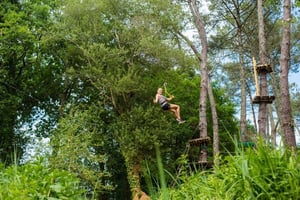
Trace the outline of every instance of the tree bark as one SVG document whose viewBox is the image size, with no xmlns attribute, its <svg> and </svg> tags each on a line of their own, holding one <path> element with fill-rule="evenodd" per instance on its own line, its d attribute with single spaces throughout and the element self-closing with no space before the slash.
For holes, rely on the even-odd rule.
<svg viewBox="0 0 300 200">
<path fill-rule="evenodd" d="M 267 59 L 266 54 L 267 56 L 266 49 L 266 41 L 264 27 L 263 6 L 263 0 L 258 0 L 257 3 L 258 18 L 259 30 L 258 29 L 259 35 L 259 51 L 260 63 L 262 64 L 266 64 Z M 259 105 L 258 123 L 259 129 L 259 133 L 260 133 L 262 137 L 266 139 L 266 135 L 267 115 L 267 105 L 265 102 L 261 102 Z M 260 75 L 260 88 L 261 96 L 268 96 L 267 85 L 267 72 L 265 71 L 261 71 L 259 75 Z"/>
<path fill-rule="evenodd" d="M 281 97 L 282 107 L 281 111 L 282 121 L 282 125 L 281 125 L 284 137 L 284 142 L 287 147 L 296 147 L 296 143 L 294 129 L 294 125 L 292 117 L 290 98 L 288 77 L 290 61 L 290 37 L 291 5 L 291 0 L 284 0 L 283 11 L 283 27 L 281 47 L 280 66 L 281 71 L 280 76 L 280 83 Z"/>
<path fill-rule="evenodd" d="M 240 138 L 243 142 L 247 141 L 246 132 L 247 123 L 246 102 L 246 82 L 244 66 L 243 44 L 243 28 L 242 17 L 241 2 L 235 1 L 237 0 L 227 1 L 223 0 L 222 3 L 227 9 L 232 16 L 236 24 L 237 32 L 238 46 L 239 60 L 240 78 L 241 100 L 240 107 L 241 105 L 240 120 L 240 130 L 241 138 Z M 233 5 L 235 9 L 233 11 L 230 6 L 231 3 Z"/>
<path fill-rule="evenodd" d="M 135 200 L 150 200 L 150 198 L 146 193 L 142 191 L 141 187 L 140 180 L 141 167 L 139 161 L 135 161 L 137 162 L 127 163 L 128 178 L 132 194 L 132 199 Z"/>
<path fill-rule="evenodd" d="M 282 106 L 280 94 L 280 77 L 275 75 L 274 73 L 271 73 L 271 84 L 273 93 L 276 98 L 276 100 L 274 104 L 276 112 L 278 119 L 277 126 L 275 126 L 276 134 L 278 134 L 282 135 L 281 127 L 282 121 L 281 117 L 282 117 L 280 113 L 281 113 Z M 273 63 L 272 65 L 274 65 Z"/>
<path fill-rule="evenodd" d="M 273 111 L 272 106 L 268 106 L 269 111 L 269 115 L 271 128 L 271 133 L 270 138 L 271 142 L 275 147 L 276 145 L 276 126 L 277 128 L 273 115 Z"/>
<path fill-rule="evenodd" d="M 208 81 L 207 60 L 207 39 L 204 21 L 202 19 L 199 12 L 197 4 L 197 0 L 189 0 L 188 2 L 194 21 L 197 30 L 200 37 L 201 45 L 202 48 L 200 57 L 201 57 L 200 65 L 201 67 L 201 81 L 200 90 L 199 121 L 199 125 L 200 137 L 207 137 L 207 119 L 206 115 L 207 105 L 207 101 Z M 205 147 L 201 150 L 200 161 L 202 162 L 206 162 L 207 160 L 207 147 L 203 146 Z"/>
<path fill-rule="evenodd" d="M 251 108 L 253 119 L 255 131 L 257 133 L 258 128 L 257 127 L 256 118 L 253 104 L 251 104 Z M 246 83 L 247 92 L 249 96 L 251 102 L 252 98 L 253 99 L 251 94 L 251 90 L 248 84 Z"/>
<path fill-rule="evenodd" d="M 214 162 L 217 166 L 219 163 L 219 134 L 218 117 L 216 107 L 215 98 L 214 100 L 213 90 L 211 86 L 211 82 L 209 76 L 208 77 L 208 94 L 210 102 L 211 110 L 212 114 L 213 128 L 213 146 Z"/>
<path fill-rule="evenodd" d="M 216 105 L 210 80 L 209 75 L 208 76 L 208 84 L 207 82 L 208 90 L 208 94 L 210 102 L 212 112 L 213 128 L 213 143 L 214 159 L 214 163 L 216 164 L 218 163 L 219 147 L 219 134 L 218 117 L 216 107 Z M 185 36 L 180 32 L 177 32 L 182 38 L 191 48 L 198 59 L 201 64 L 201 58 L 200 54 L 194 44 Z"/>
<path fill-rule="evenodd" d="M 239 45 L 238 43 L 239 49 L 238 47 L 239 55 L 239 61 L 240 73 L 240 77 L 241 87 L 240 85 L 241 91 L 241 104 L 240 123 L 241 141 L 244 142 L 248 141 L 247 140 L 246 133 L 247 120 L 246 113 L 246 85 L 245 74 L 244 65 L 243 50 L 243 46 L 241 25 L 238 25 L 239 29 L 238 30 L 238 37 Z"/>
</svg>

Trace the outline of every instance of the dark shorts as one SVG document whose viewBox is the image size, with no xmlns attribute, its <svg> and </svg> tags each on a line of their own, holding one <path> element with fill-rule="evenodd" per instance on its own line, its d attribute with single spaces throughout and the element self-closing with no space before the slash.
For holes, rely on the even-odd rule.
<svg viewBox="0 0 300 200">
<path fill-rule="evenodd" d="M 161 108 L 164 110 L 169 110 L 170 106 L 170 104 L 169 103 L 165 103 Z"/>
</svg>

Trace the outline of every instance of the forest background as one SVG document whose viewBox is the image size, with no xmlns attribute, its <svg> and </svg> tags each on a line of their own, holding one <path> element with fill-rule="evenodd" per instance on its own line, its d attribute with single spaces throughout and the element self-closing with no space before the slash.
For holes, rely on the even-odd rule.
<svg viewBox="0 0 300 200">
<path fill-rule="evenodd" d="M 5 0 L 0 2 L 0 126 L 0 159 L 2 164 L 1 183 L 5 184 L 4 173 L 11 166 L 24 166 L 31 163 L 36 163 L 29 169 L 38 174 L 42 174 L 51 181 L 43 197 L 54 195 L 59 199 L 59 195 L 81 195 L 82 190 L 74 191 L 67 182 L 63 185 L 60 180 L 72 180 L 74 184 L 83 188 L 87 198 L 108 199 L 131 199 L 135 189 L 149 193 L 159 191 L 159 187 L 148 187 L 159 181 L 162 175 L 157 165 L 157 156 L 159 152 L 163 167 L 170 175 L 166 179 L 166 183 L 169 187 L 173 182 L 186 150 L 188 141 L 199 136 L 199 101 L 201 80 L 199 58 L 193 50 L 202 48 L 198 34 L 188 34 L 190 30 L 195 30 L 194 22 L 186 1 L 142 0 Z M 255 90 L 252 58 L 259 60 L 258 27 L 256 1 L 213 1 L 209 3 L 209 12 L 204 12 L 202 0 L 197 4 L 205 23 L 208 36 L 208 71 L 218 114 L 220 155 L 225 156 L 235 151 L 234 138 L 239 140 L 241 135 L 240 116 L 242 94 L 246 98 L 247 120 L 245 120 L 247 141 L 256 141 L 258 128 L 256 124 L 257 106 L 251 103 Z M 265 0 L 264 7 L 267 58 L 274 70 L 268 80 L 268 89 L 276 98 L 275 102 L 269 106 L 268 131 L 268 141 L 273 144 L 282 133 L 280 126 L 276 128 L 275 139 L 271 135 L 280 114 L 279 89 L 280 67 L 279 62 L 281 43 L 282 13 L 282 3 L 278 1 Z M 181 106 L 181 114 L 187 123 L 179 125 L 170 113 L 161 111 L 158 105 L 153 104 L 153 99 L 158 87 L 164 87 L 164 82 L 169 93 L 175 95 L 173 102 Z M 290 68 L 290 74 L 299 72 L 299 24 L 297 2 L 293 2 L 293 8 Z M 300 95 L 299 84 L 290 83 L 290 95 L 296 134 L 300 121 Z M 212 111 L 208 109 L 206 115 L 207 119 L 208 135 L 212 138 L 213 128 Z M 186 160 L 197 160 L 200 152 L 191 149 Z M 208 146 L 208 160 L 213 161 L 213 147 Z M 239 49 L 242 49 L 243 61 L 242 66 L 245 73 L 240 73 L 241 59 Z M 241 92 L 241 81 L 246 82 L 246 93 Z M 14 193 L 20 196 L 25 189 L 15 188 Z M 35 175 L 36 181 L 44 176 Z M 23 174 L 26 183 L 26 166 Z"/>
</svg>

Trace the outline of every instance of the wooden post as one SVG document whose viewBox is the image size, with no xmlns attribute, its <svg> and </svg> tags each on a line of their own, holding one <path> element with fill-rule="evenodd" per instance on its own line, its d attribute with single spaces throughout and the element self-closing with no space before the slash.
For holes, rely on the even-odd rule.
<svg viewBox="0 0 300 200">
<path fill-rule="evenodd" d="M 256 96 L 260 96 L 260 89 L 258 83 L 258 77 L 257 72 L 256 61 L 254 57 L 253 58 L 253 62 L 254 72 L 255 82 L 256 92 Z"/>
</svg>

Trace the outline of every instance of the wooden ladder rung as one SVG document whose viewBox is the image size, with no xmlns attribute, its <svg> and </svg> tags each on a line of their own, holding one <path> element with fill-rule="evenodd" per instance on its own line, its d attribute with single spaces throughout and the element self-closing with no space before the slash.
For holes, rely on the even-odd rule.
<svg viewBox="0 0 300 200">
<path fill-rule="evenodd" d="M 275 96 L 256 96 L 252 99 L 252 103 L 255 104 L 259 104 L 263 102 L 269 104 L 270 104 L 275 100 Z"/>
<path fill-rule="evenodd" d="M 256 69 L 258 73 L 262 71 L 266 71 L 268 73 L 274 72 L 273 71 L 272 67 L 268 64 L 258 64 L 257 66 L 256 64 Z"/>
<path fill-rule="evenodd" d="M 192 146 L 200 146 L 202 144 L 209 144 L 210 142 L 210 137 L 206 136 L 208 137 L 202 137 L 189 140 L 189 144 Z"/>
</svg>

